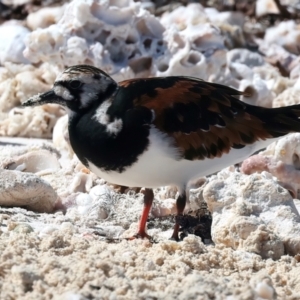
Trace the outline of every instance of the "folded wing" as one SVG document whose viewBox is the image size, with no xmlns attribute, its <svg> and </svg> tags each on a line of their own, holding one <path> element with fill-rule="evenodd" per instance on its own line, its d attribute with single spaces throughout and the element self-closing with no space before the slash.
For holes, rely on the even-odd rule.
<svg viewBox="0 0 300 300">
<path fill-rule="evenodd" d="M 153 123 L 160 131 L 164 132 L 174 139 L 176 146 L 180 148 L 184 158 L 190 160 L 219 157 L 224 153 L 228 153 L 231 148 L 241 148 L 256 141 L 283 135 L 289 132 L 300 130 L 300 124 L 298 118 L 300 114 L 300 110 L 298 106 L 287 108 L 270 109 L 249 105 L 235 98 L 243 93 L 235 89 L 189 77 L 167 77 L 163 78 L 135 79 L 121 82 L 120 84 L 123 89 L 133 95 L 133 106 L 147 108 L 155 113 Z M 293 120 L 294 126 L 290 125 Z"/>
</svg>

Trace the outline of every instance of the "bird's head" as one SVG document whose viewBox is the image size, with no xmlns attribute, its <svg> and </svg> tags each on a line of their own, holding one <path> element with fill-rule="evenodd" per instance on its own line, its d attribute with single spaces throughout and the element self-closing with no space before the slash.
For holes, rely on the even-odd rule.
<svg viewBox="0 0 300 300">
<path fill-rule="evenodd" d="M 99 104 L 110 97 L 117 89 L 118 85 L 111 77 L 101 70 L 95 67 L 87 65 L 76 65 L 68 68 L 62 73 L 58 75 L 52 88 L 52 89 L 44 93 L 35 95 L 23 103 L 21 104 L 24 106 L 31 106 L 40 105 L 48 103 L 56 103 L 66 107 L 70 110 L 74 112 L 86 111 L 87 110 L 95 105 L 95 103 Z"/>
</svg>

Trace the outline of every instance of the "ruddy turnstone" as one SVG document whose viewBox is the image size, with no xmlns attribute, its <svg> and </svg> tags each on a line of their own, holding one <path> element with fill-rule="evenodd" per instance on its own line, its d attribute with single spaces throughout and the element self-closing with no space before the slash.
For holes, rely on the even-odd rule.
<svg viewBox="0 0 300 300">
<path fill-rule="evenodd" d="M 144 198 L 144 206 L 137 235 L 143 238 L 148 236 L 146 232 L 146 223 L 153 199 L 153 188 L 169 185 L 177 186 L 179 193 L 176 204 L 178 215 L 182 214 L 186 203 L 186 189 L 189 182 L 202 176 L 211 174 L 227 166 L 240 162 L 258 150 L 265 147 L 275 139 L 291 132 L 300 131 L 300 105 L 270 109 L 246 104 L 236 98 L 244 93 L 223 85 L 206 82 L 197 78 L 178 76 L 155 78 L 143 78 L 128 80 L 117 83 L 108 75 L 96 67 L 85 65 L 76 65 L 68 68 L 56 78 L 53 88 L 49 91 L 32 97 L 22 105 L 26 106 L 41 105 L 47 103 L 57 103 L 67 108 L 69 119 L 69 133 L 71 146 L 84 165 L 97 175 L 111 183 L 131 187 L 145 187 Z M 178 240 L 179 224 L 175 224 L 172 238 Z"/>
</svg>

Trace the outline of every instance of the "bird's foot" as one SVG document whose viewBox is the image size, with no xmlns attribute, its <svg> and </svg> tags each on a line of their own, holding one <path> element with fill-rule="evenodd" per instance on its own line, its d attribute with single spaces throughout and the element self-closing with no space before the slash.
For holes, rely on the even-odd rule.
<svg viewBox="0 0 300 300">
<path fill-rule="evenodd" d="M 143 239 L 145 238 L 151 241 L 152 239 L 152 237 L 147 234 L 146 231 L 146 224 L 148 217 L 152 204 L 154 197 L 153 190 L 151 189 L 144 189 L 141 191 L 144 195 L 144 206 L 143 210 L 139 224 L 138 231 L 133 237 L 127 239 L 130 240 L 139 239 Z"/>
<path fill-rule="evenodd" d="M 125 239 L 129 241 L 130 241 L 138 239 L 147 239 L 151 242 L 154 242 L 153 238 L 145 232 L 139 232 L 137 233 L 131 237 Z"/>
</svg>

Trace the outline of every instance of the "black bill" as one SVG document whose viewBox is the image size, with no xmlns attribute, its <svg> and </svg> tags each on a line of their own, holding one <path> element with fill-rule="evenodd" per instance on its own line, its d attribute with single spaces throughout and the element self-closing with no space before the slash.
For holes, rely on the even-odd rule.
<svg viewBox="0 0 300 300">
<path fill-rule="evenodd" d="M 48 103 L 54 103 L 61 104 L 65 102 L 61 97 L 56 94 L 55 93 L 53 90 L 50 90 L 44 93 L 38 94 L 30 98 L 24 102 L 23 101 L 22 106 L 33 106 L 42 105 Z"/>
</svg>

